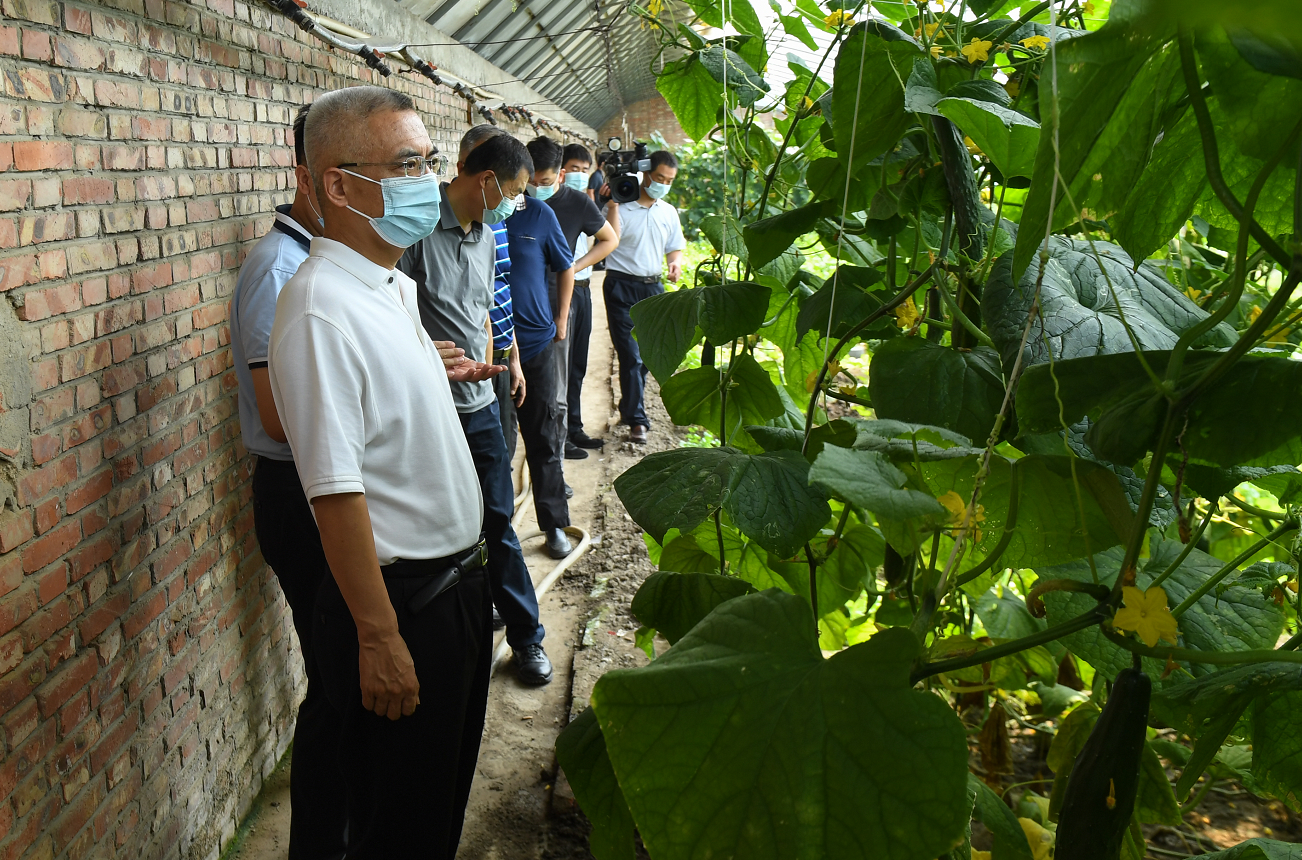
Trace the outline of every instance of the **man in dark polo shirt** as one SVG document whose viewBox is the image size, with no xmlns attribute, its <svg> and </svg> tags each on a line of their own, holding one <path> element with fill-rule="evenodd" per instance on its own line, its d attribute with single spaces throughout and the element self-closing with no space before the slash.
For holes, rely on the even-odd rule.
<svg viewBox="0 0 1302 860">
<path fill-rule="evenodd" d="M 433 340 L 452 340 L 474 358 L 488 355 L 491 348 L 489 310 L 493 303 L 495 242 L 491 227 L 513 213 L 533 168 L 523 144 L 506 134 L 489 135 L 467 153 L 455 179 L 443 185 L 440 219 L 432 234 L 407 250 L 397 266 L 417 283 L 419 310 L 424 327 Z M 453 383 L 452 394 L 480 480 L 484 506 L 484 529 L 488 544 L 488 572 L 494 603 L 503 620 L 520 679 L 528 685 L 543 685 L 552 679 L 552 667 L 542 646 L 545 633 L 530 575 L 512 524 L 514 492 L 496 395 L 491 382 Z M 472 130 L 467 135 L 483 136 Z"/>
</svg>

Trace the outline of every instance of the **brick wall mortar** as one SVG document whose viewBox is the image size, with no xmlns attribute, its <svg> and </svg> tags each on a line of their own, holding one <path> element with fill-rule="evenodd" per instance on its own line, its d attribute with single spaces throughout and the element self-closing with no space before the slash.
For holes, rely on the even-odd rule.
<svg viewBox="0 0 1302 860">
<path fill-rule="evenodd" d="M 405 74 L 386 81 L 354 59 L 331 51 L 258 3 L 200 0 L 0 0 L 0 424 L 0 853 L 0 858 L 215 858 L 287 744 L 304 681 L 287 608 L 257 548 L 251 504 L 252 462 L 240 441 L 227 316 L 239 263 L 293 192 L 292 111 L 321 91 L 359 82 L 391 85 L 414 96 L 436 144 L 449 155 L 474 118 L 461 97 Z M 524 140 L 534 135 L 527 126 L 506 126 Z"/>
<path fill-rule="evenodd" d="M 674 146 L 690 142 L 665 98 L 657 94 L 650 98 L 628 105 L 624 110 L 607 121 L 598 134 L 603 150 L 606 141 L 611 137 L 619 137 L 627 144 L 636 141 L 649 142 L 651 133 L 658 132 L 670 144 Z"/>
</svg>

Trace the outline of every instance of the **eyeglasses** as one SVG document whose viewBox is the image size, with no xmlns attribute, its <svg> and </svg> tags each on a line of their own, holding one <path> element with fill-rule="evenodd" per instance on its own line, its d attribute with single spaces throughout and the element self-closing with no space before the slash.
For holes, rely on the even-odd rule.
<svg viewBox="0 0 1302 860">
<path fill-rule="evenodd" d="M 446 156 L 437 153 L 426 157 L 414 156 L 394 162 L 354 162 L 338 164 L 337 167 L 351 167 L 376 166 L 402 170 L 405 176 L 421 176 L 428 173 L 441 174 L 445 171 L 449 163 Z"/>
</svg>

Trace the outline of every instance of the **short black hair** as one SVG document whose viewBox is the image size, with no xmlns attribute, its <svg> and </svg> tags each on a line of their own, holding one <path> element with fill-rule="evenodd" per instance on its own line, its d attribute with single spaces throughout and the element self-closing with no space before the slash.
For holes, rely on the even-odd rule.
<svg viewBox="0 0 1302 860">
<path fill-rule="evenodd" d="M 491 169 L 500 180 L 516 178 L 522 168 L 532 175 L 534 171 L 534 165 L 529 152 L 519 140 L 508 134 L 501 134 L 490 137 L 470 152 L 464 163 L 464 172 L 468 175 L 475 175 Z"/>
<path fill-rule="evenodd" d="M 562 164 L 568 163 L 576 160 L 591 165 L 592 163 L 592 157 L 590 152 L 584 145 L 571 143 L 565 146 L 563 153 Z"/>
<path fill-rule="evenodd" d="M 296 165 L 307 165 L 305 137 L 306 122 L 310 106 L 309 103 L 300 107 L 296 113 L 292 125 Z"/>
<path fill-rule="evenodd" d="M 675 169 L 679 168 L 679 162 L 672 152 L 665 150 L 660 150 L 651 154 L 650 161 L 652 170 L 662 166 L 666 166 Z"/>
<path fill-rule="evenodd" d="M 530 141 L 526 146 L 534 166 L 534 170 L 559 170 L 562 165 L 563 148 L 556 140 L 543 136 L 539 136 Z"/>
</svg>

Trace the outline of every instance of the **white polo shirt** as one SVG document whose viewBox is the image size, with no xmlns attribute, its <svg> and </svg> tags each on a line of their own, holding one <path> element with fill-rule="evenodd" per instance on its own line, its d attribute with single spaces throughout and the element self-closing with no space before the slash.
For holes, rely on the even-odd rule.
<svg viewBox="0 0 1302 860">
<path fill-rule="evenodd" d="M 337 241 L 314 237 L 309 256 L 279 294 L 269 349 L 269 374 L 273 394 L 307 498 L 358 491 L 366 495 L 379 563 L 443 557 L 463 550 L 477 542 L 483 521 L 479 481 L 454 404 L 443 363 L 420 322 L 414 282 L 396 269 L 384 269 Z"/>
<path fill-rule="evenodd" d="M 606 259 L 607 270 L 642 277 L 658 277 L 662 274 L 665 254 L 684 249 L 686 244 L 677 209 L 663 200 L 656 200 L 649 208 L 637 200 L 618 206 L 620 222 L 619 245 Z"/>
</svg>

